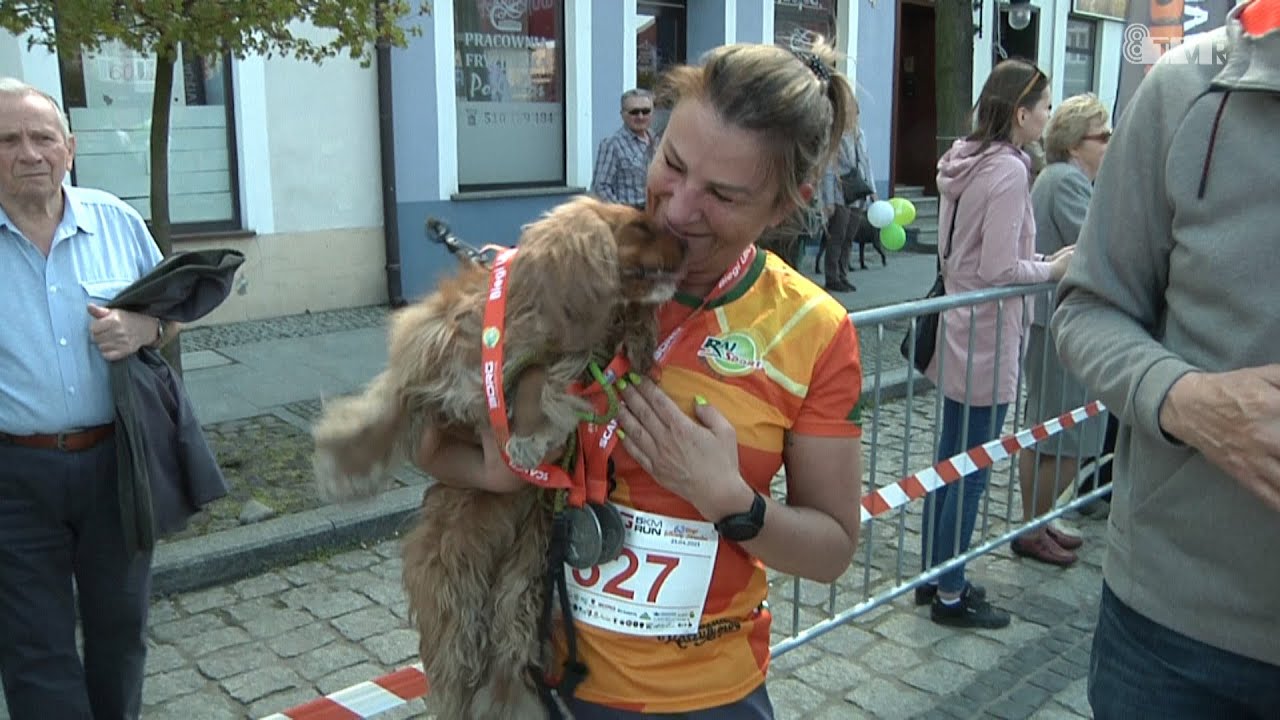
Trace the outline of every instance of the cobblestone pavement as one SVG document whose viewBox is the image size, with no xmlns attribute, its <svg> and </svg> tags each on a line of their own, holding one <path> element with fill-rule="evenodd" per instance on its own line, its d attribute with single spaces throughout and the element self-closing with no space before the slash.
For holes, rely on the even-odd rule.
<svg viewBox="0 0 1280 720">
<path fill-rule="evenodd" d="M 909 593 L 774 659 L 769 685 L 778 718 L 1088 718 L 1084 687 L 1090 638 L 1100 590 L 1103 521 L 1079 519 L 1078 526 L 1087 540 L 1078 565 L 1064 571 L 1013 557 L 1005 545 L 970 564 L 970 577 L 986 586 L 993 600 L 1014 613 L 1014 624 L 1002 630 L 959 631 L 931 624 L 925 607 L 916 608 Z M 152 606 L 144 718 L 258 718 L 413 663 L 417 638 L 407 624 L 396 539 L 375 546 L 313 559 L 222 586 L 157 600 Z M 802 629 L 908 579 L 919 562 L 919 508 L 908 505 L 907 512 L 887 516 L 864 528 L 863 542 L 853 566 L 833 587 L 810 582 L 774 575 L 770 604 L 774 617 L 775 643 Z M 867 459 L 871 479 L 881 484 L 897 479 L 900 461 L 915 469 L 928 463 L 933 397 L 916 397 L 910 410 L 917 440 L 905 448 L 906 402 L 884 403 L 867 425 Z M 987 538 L 1004 531 L 1012 499 L 1008 469 L 994 473 L 980 532 Z M 429 717 L 429 708 L 420 700 L 384 717 Z M 774 492 L 785 494 L 781 477 Z"/>
<path fill-rule="evenodd" d="M 286 316 L 276 318 L 228 324 L 196 327 L 184 330 L 181 335 L 182 350 L 186 352 L 231 347 L 284 338 L 312 337 L 340 331 L 380 326 L 385 324 L 390 307 L 383 305 L 371 306 Z"/>
<path fill-rule="evenodd" d="M 1017 615 L 1013 625 L 1001 631 L 963 632 L 935 626 L 906 597 L 776 659 L 769 684 L 778 718 L 1073 718 L 1090 716 L 1083 692 L 1092 622 L 1087 597 L 1097 597 L 1096 552 L 1087 550 L 1084 564 L 1065 572 L 1042 570 L 1000 555 L 977 564 L 975 575 Z M 153 604 L 144 718 L 260 718 L 413 662 L 417 636 L 408 628 L 399 581 L 399 546 L 392 540 L 378 546 L 291 566 L 221 587 L 160 600 Z M 818 619 L 827 589 L 806 582 L 802 586 L 803 620 Z M 384 718 L 431 717 L 423 702 L 416 701 Z M 789 601 L 773 601 L 780 640 L 788 625 Z M 836 598 L 847 594 L 849 583 L 842 582 Z M 775 594 L 791 589 L 788 581 Z"/>
</svg>

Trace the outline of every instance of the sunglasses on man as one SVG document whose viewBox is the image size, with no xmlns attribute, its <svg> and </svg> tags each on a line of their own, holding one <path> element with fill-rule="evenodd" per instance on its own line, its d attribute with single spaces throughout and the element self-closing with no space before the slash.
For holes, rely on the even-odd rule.
<svg viewBox="0 0 1280 720">
<path fill-rule="evenodd" d="M 626 114 L 633 116 L 645 116 L 651 114 L 653 108 L 635 108 L 626 110 Z"/>
</svg>

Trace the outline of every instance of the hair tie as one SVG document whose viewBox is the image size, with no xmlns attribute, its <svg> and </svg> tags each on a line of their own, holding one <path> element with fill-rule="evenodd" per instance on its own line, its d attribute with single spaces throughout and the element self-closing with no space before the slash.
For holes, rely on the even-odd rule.
<svg viewBox="0 0 1280 720">
<path fill-rule="evenodd" d="M 793 51 L 796 57 L 808 67 L 821 82 L 830 82 L 832 77 L 831 72 L 825 62 L 814 53 L 806 51 Z"/>
</svg>

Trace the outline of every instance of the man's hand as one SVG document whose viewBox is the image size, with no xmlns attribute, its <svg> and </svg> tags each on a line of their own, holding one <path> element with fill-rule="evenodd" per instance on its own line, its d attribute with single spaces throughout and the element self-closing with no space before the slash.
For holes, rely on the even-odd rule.
<svg viewBox="0 0 1280 720">
<path fill-rule="evenodd" d="M 1159 422 L 1164 431 L 1200 451 L 1208 460 L 1240 482 L 1244 487 L 1276 511 L 1280 512 L 1280 363 L 1221 373 L 1194 372 L 1183 376 L 1171 387 L 1160 409 Z"/>
<path fill-rule="evenodd" d="M 104 358 L 109 361 L 121 360 L 135 353 L 138 349 L 155 341 L 158 336 L 158 326 L 160 321 L 149 316 L 117 309 L 108 309 L 90 303 L 87 310 L 93 318 L 89 328 L 93 342 L 97 345 Z"/>
</svg>

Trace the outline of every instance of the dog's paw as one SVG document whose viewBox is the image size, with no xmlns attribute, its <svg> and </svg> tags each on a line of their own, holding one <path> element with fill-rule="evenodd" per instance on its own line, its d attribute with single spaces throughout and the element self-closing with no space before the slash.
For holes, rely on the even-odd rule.
<svg viewBox="0 0 1280 720">
<path fill-rule="evenodd" d="M 507 454 L 514 466 L 525 469 L 533 469 L 542 463 L 544 459 L 552 448 L 552 443 L 545 438 L 538 435 L 514 436 L 509 438 L 506 447 Z"/>
<path fill-rule="evenodd" d="M 313 456 L 312 462 L 319 498 L 326 503 L 344 502 L 370 497 L 386 489 L 390 484 L 389 469 L 385 463 L 377 462 L 371 465 L 366 473 L 356 474 L 345 472 L 333 454 L 319 449 Z"/>
</svg>

